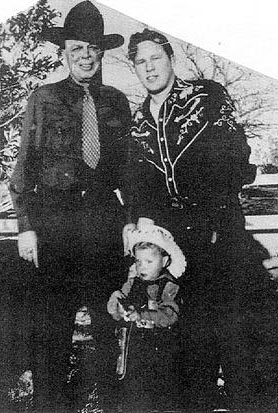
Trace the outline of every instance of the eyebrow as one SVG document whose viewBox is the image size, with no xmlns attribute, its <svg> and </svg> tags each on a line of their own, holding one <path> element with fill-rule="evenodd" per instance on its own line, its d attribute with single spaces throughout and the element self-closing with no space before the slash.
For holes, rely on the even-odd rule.
<svg viewBox="0 0 278 413">
<path fill-rule="evenodd" d="M 151 58 L 159 56 L 157 57 L 159 57 L 163 56 L 162 55 L 161 51 L 159 51 L 154 53 L 150 56 L 149 57 Z M 137 58 L 135 56 L 135 61 L 139 61 L 147 59 L 145 57 L 141 57 Z"/>
<path fill-rule="evenodd" d="M 83 47 L 86 45 L 78 43 L 74 43 L 69 46 L 70 48 L 77 47 Z M 101 49 L 100 48 L 98 45 L 94 44 L 89 44 L 85 46 L 88 47 L 93 47 L 97 49 Z"/>
</svg>

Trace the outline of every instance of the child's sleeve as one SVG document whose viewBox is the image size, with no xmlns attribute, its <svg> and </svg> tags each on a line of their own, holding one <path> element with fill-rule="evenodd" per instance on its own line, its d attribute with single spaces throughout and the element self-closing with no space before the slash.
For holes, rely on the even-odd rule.
<svg viewBox="0 0 278 413">
<path fill-rule="evenodd" d="M 111 295 L 107 304 L 107 310 L 114 320 L 119 321 L 122 317 L 121 313 L 122 313 L 120 306 L 120 301 L 119 303 L 118 298 L 122 298 L 123 296 L 121 290 L 115 290 Z"/>
<path fill-rule="evenodd" d="M 117 290 L 112 293 L 107 304 L 107 310 L 114 320 L 118 321 L 123 318 L 123 314 L 124 310 L 122 305 L 121 304 L 118 299 L 121 298 L 126 298 L 128 295 L 131 289 L 134 279 L 129 277 L 127 281 L 122 286 L 121 290 Z"/>
<path fill-rule="evenodd" d="M 152 321 L 155 326 L 163 328 L 164 327 L 168 327 L 174 324 L 178 320 L 179 308 L 178 304 L 175 300 L 177 296 L 179 290 L 179 286 L 174 283 L 169 281 L 166 284 L 161 297 L 161 302 L 157 303 L 157 309 L 144 311 L 140 312 L 141 320 Z"/>
</svg>

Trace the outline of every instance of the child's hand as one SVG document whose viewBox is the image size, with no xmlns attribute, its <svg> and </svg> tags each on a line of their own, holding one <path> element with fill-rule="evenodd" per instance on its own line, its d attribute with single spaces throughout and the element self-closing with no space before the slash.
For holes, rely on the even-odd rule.
<svg viewBox="0 0 278 413">
<path fill-rule="evenodd" d="M 123 298 L 125 297 L 121 290 L 116 290 L 115 292 L 114 290 L 113 296 L 118 299 L 119 298 Z"/>
<path fill-rule="evenodd" d="M 124 318 L 125 317 L 127 313 L 121 303 L 118 300 L 117 309 L 118 313 L 121 318 Z"/>
<path fill-rule="evenodd" d="M 109 300 L 107 305 L 107 309 L 108 313 L 112 315 L 113 319 L 117 320 L 117 321 L 124 317 L 125 311 L 123 307 L 120 303 L 118 299 L 118 298 L 122 298 L 125 296 L 124 295 L 120 290 L 116 290 L 118 291 L 113 292 Z"/>
</svg>

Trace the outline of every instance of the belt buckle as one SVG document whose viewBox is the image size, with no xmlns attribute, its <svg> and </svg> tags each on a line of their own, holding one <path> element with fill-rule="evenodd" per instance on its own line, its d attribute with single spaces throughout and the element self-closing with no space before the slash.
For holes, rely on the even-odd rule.
<svg viewBox="0 0 278 413">
<path fill-rule="evenodd" d="M 142 319 L 138 321 L 136 321 L 136 324 L 137 328 L 148 329 L 153 329 L 154 327 L 154 322 L 150 320 L 146 320 Z"/>
<path fill-rule="evenodd" d="M 176 209 L 183 209 L 184 207 L 183 203 L 179 200 L 181 199 L 179 199 L 175 197 L 176 198 L 171 198 L 171 207 L 175 208 Z"/>
</svg>

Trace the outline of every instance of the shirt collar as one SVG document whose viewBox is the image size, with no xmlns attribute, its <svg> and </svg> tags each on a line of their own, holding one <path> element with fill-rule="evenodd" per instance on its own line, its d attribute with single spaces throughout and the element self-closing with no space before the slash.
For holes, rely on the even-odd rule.
<svg viewBox="0 0 278 413">
<path fill-rule="evenodd" d="M 144 116 L 145 116 L 150 122 L 153 118 L 150 111 L 150 106 L 151 96 L 149 93 L 143 104 L 143 108 L 142 106 Z M 176 75 L 173 85 L 166 97 L 166 99 L 164 100 L 168 102 L 174 93 L 179 91 L 180 89 L 178 86 L 178 79 Z"/>
<path fill-rule="evenodd" d="M 69 104 L 73 104 L 77 102 L 81 99 L 83 99 L 85 93 L 84 88 L 81 84 L 79 84 L 73 80 L 71 76 L 68 76 L 64 81 L 64 82 L 61 86 L 61 92 L 62 96 L 64 96 Z M 96 105 L 98 105 L 100 94 L 100 85 L 98 81 L 94 81 L 94 79 L 92 79 L 89 85 L 89 90 L 94 100 Z"/>
</svg>

